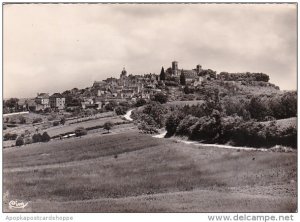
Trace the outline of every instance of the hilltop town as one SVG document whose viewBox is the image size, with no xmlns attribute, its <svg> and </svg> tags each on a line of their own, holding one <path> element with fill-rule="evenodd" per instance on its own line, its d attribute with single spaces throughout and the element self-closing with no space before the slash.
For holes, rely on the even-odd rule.
<svg viewBox="0 0 300 222">
<path fill-rule="evenodd" d="M 195 69 L 180 69 L 177 61 L 173 61 L 171 67 L 164 70 L 163 66 L 160 74 L 152 74 L 136 75 L 128 74 L 124 67 L 118 78 L 111 77 L 101 81 L 95 81 L 91 86 L 84 89 L 79 89 L 75 88 L 59 93 L 50 94 L 44 92 L 40 93 L 34 98 L 12 98 L 8 101 L 4 101 L 4 113 L 8 113 L 26 111 L 36 112 L 67 111 L 72 112 L 79 109 L 90 109 L 101 110 L 111 102 L 118 104 L 121 102 L 137 103 L 138 99 L 150 100 L 156 93 L 162 93 L 166 95 L 169 101 L 180 100 L 194 100 L 198 98 L 186 95 L 196 91 L 205 88 L 204 86 L 216 80 L 241 81 L 249 79 L 256 81 L 268 82 L 269 78 L 266 74 L 260 73 L 252 73 L 232 74 L 223 72 L 219 73 L 210 69 L 203 69 L 201 65 L 196 65 Z M 280 89 L 271 83 L 266 85 L 278 89 Z M 239 79 L 232 79 L 232 76 L 239 76 Z"/>
</svg>

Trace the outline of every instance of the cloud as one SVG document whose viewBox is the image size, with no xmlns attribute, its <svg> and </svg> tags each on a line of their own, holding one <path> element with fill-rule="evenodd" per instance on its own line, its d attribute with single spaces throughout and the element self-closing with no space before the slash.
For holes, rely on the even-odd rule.
<svg viewBox="0 0 300 222">
<path fill-rule="evenodd" d="M 257 71 L 269 74 L 272 82 L 278 85 L 283 89 L 296 89 L 297 65 L 296 57 L 297 37 L 296 29 L 297 19 L 297 9 L 296 4 L 142 4 L 22 4 L 4 5 L 4 97 L 30 97 L 41 91 L 50 92 L 59 92 L 75 87 L 84 88 L 92 85 L 93 80 L 100 80 L 111 76 L 118 77 L 124 65 L 128 72 L 134 74 L 159 73 L 161 66 L 168 67 L 174 59 L 179 61 L 179 66 L 183 68 L 193 68 L 199 63 L 205 68 L 210 68 L 220 71 Z"/>
</svg>

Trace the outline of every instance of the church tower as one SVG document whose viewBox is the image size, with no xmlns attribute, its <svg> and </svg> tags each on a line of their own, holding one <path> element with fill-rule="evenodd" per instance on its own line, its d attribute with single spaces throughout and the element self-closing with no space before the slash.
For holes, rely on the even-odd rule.
<svg viewBox="0 0 300 222">
<path fill-rule="evenodd" d="M 198 64 L 196 67 L 196 71 L 198 75 L 199 75 L 199 74 L 202 70 L 202 66 Z"/>
<path fill-rule="evenodd" d="M 173 61 L 172 64 L 172 75 L 173 75 L 177 76 L 178 74 L 178 62 L 177 61 Z"/>
<path fill-rule="evenodd" d="M 120 78 L 128 76 L 127 75 L 127 70 L 126 72 L 125 67 L 123 67 L 123 69 L 121 73 Z"/>
</svg>

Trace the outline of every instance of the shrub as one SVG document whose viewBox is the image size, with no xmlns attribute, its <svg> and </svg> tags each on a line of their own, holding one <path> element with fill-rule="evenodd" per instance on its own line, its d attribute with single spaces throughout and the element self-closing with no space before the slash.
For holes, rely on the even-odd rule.
<svg viewBox="0 0 300 222">
<path fill-rule="evenodd" d="M 19 120 L 20 124 L 26 124 L 26 120 L 24 116 L 19 116 Z"/>
<path fill-rule="evenodd" d="M 158 131 L 156 127 L 149 125 L 144 122 L 143 122 L 138 125 L 138 129 L 144 133 L 151 134 L 159 133 L 158 132 Z"/>
<path fill-rule="evenodd" d="M 295 92 L 287 92 L 282 96 L 281 100 L 281 104 L 284 108 L 284 118 L 294 117 L 297 116 L 297 92 L 293 91 Z"/>
<path fill-rule="evenodd" d="M 156 93 L 152 99 L 154 101 L 156 101 L 162 104 L 167 102 L 168 98 L 167 95 L 166 95 L 162 93 L 157 93 L 157 95 Z"/>
<path fill-rule="evenodd" d="M 50 113 L 51 112 L 51 108 L 48 107 L 44 109 L 44 113 Z"/>
<path fill-rule="evenodd" d="M 272 116 L 272 114 L 268 108 L 267 104 L 266 103 L 263 99 L 262 97 L 258 97 L 256 96 L 251 99 L 249 106 L 249 111 L 251 115 L 251 118 L 257 119 L 259 121 L 263 121 L 266 116 Z"/>
<path fill-rule="evenodd" d="M 258 81 L 267 82 L 269 81 L 269 77 L 267 74 L 261 73 L 252 73 L 248 72 L 244 73 L 235 73 L 221 72 L 218 76 L 218 78 L 222 79 L 226 81 Z"/>
<path fill-rule="evenodd" d="M 16 146 L 20 146 L 24 145 L 24 141 L 23 137 L 19 136 L 16 141 Z"/>
<path fill-rule="evenodd" d="M 123 101 L 119 103 L 119 105 L 124 107 L 129 108 L 130 106 L 130 105 L 127 101 Z"/>
<path fill-rule="evenodd" d="M 58 121 L 54 121 L 53 124 L 53 126 L 57 126 L 61 123 Z"/>
<path fill-rule="evenodd" d="M 176 87 L 179 85 L 177 81 L 165 81 L 165 85 L 167 86 Z"/>
<path fill-rule="evenodd" d="M 60 121 L 61 124 L 64 125 L 66 121 L 65 118 L 66 117 L 62 117 Z"/>
<path fill-rule="evenodd" d="M 281 141 L 282 142 L 278 144 L 282 145 L 289 146 L 296 149 L 297 147 L 297 128 L 292 126 L 287 128 L 281 132 L 279 137 Z"/>
<path fill-rule="evenodd" d="M 221 118 L 221 130 L 219 140 L 220 143 L 226 143 L 232 139 L 233 132 L 235 129 L 235 127 L 237 127 L 243 122 L 243 118 L 237 115 L 232 115 L 234 116 L 224 117 L 226 118 Z"/>
<path fill-rule="evenodd" d="M 165 136 L 169 137 L 175 134 L 177 127 L 182 119 L 183 117 L 182 113 L 173 113 L 167 118 L 166 122 L 165 127 L 167 131 L 167 135 Z"/>
<path fill-rule="evenodd" d="M 150 104 L 146 105 L 144 109 L 143 108 L 143 113 L 148 115 L 152 117 L 152 118 L 155 122 L 157 126 L 158 127 L 160 128 L 164 126 L 165 120 L 165 115 L 167 114 L 167 110 L 164 106 L 159 103 L 155 102 L 151 102 Z"/>
<path fill-rule="evenodd" d="M 147 103 L 145 99 L 141 98 L 137 100 L 135 106 L 138 107 L 145 105 Z"/>
<path fill-rule="evenodd" d="M 194 93 L 194 89 L 192 88 L 187 87 L 189 86 L 185 86 L 183 90 L 185 94 L 193 94 Z"/>
<path fill-rule="evenodd" d="M 108 111 L 113 111 L 117 105 L 118 104 L 114 101 L 110 101 L 109 103 L 104 106 L 104 108 Z"/>
<path fill-rule="evenodd" d="M 87 135 L 87 130 L 83 127 L 79 127 L 75 129 L 75 133 L 76 137 L 81 137 L 79 136 Z"/>
<path fill-rule="evenodd" d="M 7 124 L 7 127 L 17 127 L 17 125 L 15 124 Z"/>
<path fill-rule="evenodd" d="M 24 137 L 24 144 L 31 144 L 32 143 L 32 139 L 30 137 L 26 137 L 25 139 Z"/>
<path fill-rule="evenodd" d="M 152 116 L 142 113 L 140 114 L 138 114 L 138 122 L 142 122 L 148 125 L 155 126 L 157 126 L 157 124 L 155 120 L 154 120 Z"/>
<path fill-rule="evenodd" d="M 50 141 L 51 138 L 50 137 L 47 132 L 44 132 L 42 135 L 42 142 L 46 142 Z"/>
<path fill-rule="evenodd" d="M 32 141 L 33 143 L 42 142 L 43 140 L 42 136 L 39 132 L 38 134 L 34 134 L 32 137 Z"/>
<path fill-rule="evenodd" d="M 33 123 L 39 123 L 43 121 L 42 118 L 38 117 L 38 118 L 33 119 Z"/>
<path fill-rule="evenodd" d="M 183 120 L 182 118 L 182 120 L 178 126 L 176 130 L 176 135 L 182 135 L 187 136 L 191 135 L 192 132 L 191 127 L 200 119 L 197 117 L 195 117 L 191 115 L 186 116 Z"/>
<path fill-rule="evenodd" d="M 116 114 L 118 115 L 122 115 L 126 114 L 127 108 L 123 106 L 118 106 L 115 110 Z"/>
<path fill-rule="evenodd" d="M 214 118 L 209 116 L 205 116 L 200 118 L 199 119 L 191 128 L 191 132 L 190 138 L 194 140 L 203 140 L 209 142 L 213 141 L 217 136 L 219 132 L 219 129 L 220 125 L 218 125 L 217 120 Z"/>
<path fill-rule="evenodd" d="M 17 138 L 17 134 L 13 133 L 6 133 L 4 136 L 4 141 L 11 140 L 15 140 Z"/>
<path fill-rule="evenodd" d="M 103 128 L 107 130 L 109 133 L 110 128 L 111 129 L 113 125 L 113 123 L 109 122 L 105 122 L 103 126 Z"/>
<path fill-rule="evenodd" d="M 242 116 L 246 118 L 246 113 L 249 108 L 249 100 L 243 99 L 239 99 L 235 97 L 224 97 L 226 98 L 222 99 L 222 106 L 227 116 L 231 116 L 237 114 L 238 116 Z"/>
</svg>

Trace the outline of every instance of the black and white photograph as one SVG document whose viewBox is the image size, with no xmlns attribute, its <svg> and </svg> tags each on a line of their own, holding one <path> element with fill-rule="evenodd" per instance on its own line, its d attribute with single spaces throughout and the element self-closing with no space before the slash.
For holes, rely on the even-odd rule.
<svg viewBox="0 0 300 222">
<path fill-rule="evenodd" d="M 289 213 L 290 217 L 298 211 L 297 174 L 297 127 L 298 3 L 188 3 L 147 3 L 143 2 L 107 3 L 24 3 L 3 2 L 2 10 L 2 213 L 75 213 L 143 213 Z"/>
</svg>

